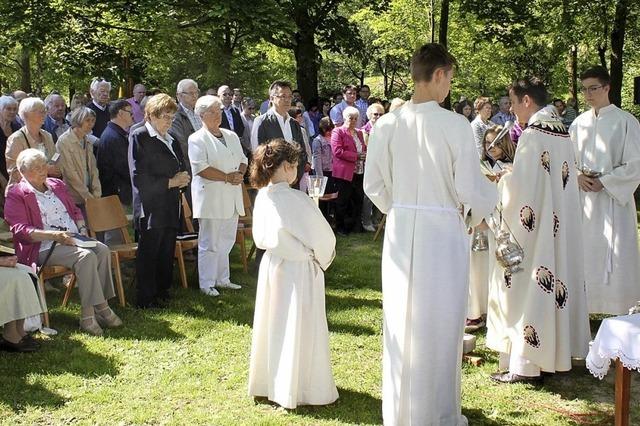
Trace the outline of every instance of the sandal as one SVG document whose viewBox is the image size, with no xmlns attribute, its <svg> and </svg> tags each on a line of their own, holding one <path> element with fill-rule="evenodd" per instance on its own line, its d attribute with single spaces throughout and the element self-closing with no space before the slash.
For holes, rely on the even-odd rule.
<svg viewBox="0 0 640 426">
<path fill-rule="evenodd" d="M 84 331 L 90 334 L 95 336 L 99 336 L 103 335 L 103 330 L 97 322 L 95 316 L 91 316 L 87 317 L 81 318 L 80 323 L 80 330 Z M 88 320 L 92 321 L 87 325 L 83 324 Z"/>
<path fill-rule="evenodd" d="M 109 328 L 113 328 L 117 327 L 122 326 L 123 322 L 113 311 L 110 307 L 100 310 L 96 310 L 95 313 L 96 319 L 99 325 L 103 327 Z"/>
</svg>

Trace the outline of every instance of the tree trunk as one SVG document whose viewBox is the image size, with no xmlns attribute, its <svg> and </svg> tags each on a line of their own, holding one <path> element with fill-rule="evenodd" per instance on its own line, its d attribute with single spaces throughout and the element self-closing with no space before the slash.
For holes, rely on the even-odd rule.
<svg viewBox="0 0 640 426">
<path fill-rule="evenodd" d="M 435 42 L 435 0 L 431 0 L 430 5 L 430 15 L 431 37 L 430 42 L 433 43 Z"/>
<path fill-rule="evenodd" d="M 623 53 L 625 33 L 630 0 L 618 0 L 616 6 L 614 22 L 611 34 L 611 47 L 610 64 L 611 88 L 609 92 L 609 97 L 611 102 L 621 108 L 621 96 L 623 77 Z"/>
<path fill-rule="evenodd" d="M 31 53 L 28 47 L 23 46 L 21 50 L 21 72 L 22 70 L 20 89 L 28 93 L 32 93 L 31 70 Z"/>
<path fill-rule="evenodd" d="M 319 54 L 317 45 L 315 43 L 314 35 L 315 31 L 305 27 L 304 25 L 299 25 L 299 32 L 295 34 L 296 43 L 293 50 L 296 61 L 296 70 L 297 88 L 305 101 L 318 97 L 318 73 L 319 65 L 318 60 Z"/>
<path fill-rule="evenodd" d="M 449 0 L 442 0 L 439 27 L 439 43 L 442 44 L 446 49 L 447 45 L 448 21 L 449 17 Z M 451 105 L 450 92 L 445 99 L 443 107 L 446 109 L 451 109 Z"/>
<path fill-rule="evenodd" d="M 578 64 L 577 45 L 573 45 L 571 48 L 570 73 L 571 73 L 571 88 L 570 90 L 571 96 L 576 102 L 576 113 L 579 109 L 578 99 Z"/>
</svg>

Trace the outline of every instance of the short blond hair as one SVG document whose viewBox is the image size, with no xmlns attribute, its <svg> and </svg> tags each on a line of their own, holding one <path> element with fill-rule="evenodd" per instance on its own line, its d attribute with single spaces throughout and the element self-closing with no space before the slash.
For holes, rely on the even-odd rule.
<svg viewBox="0 0 640 426">
<path fill-rule="evenodd" d="M 29 148 L 20 152 L 17 157 L 16 161 L 16 165 L 18 170 L 22 174 L 26 171 L 31 169 L 35 164 L 43 164 L 47 163 L 47 159 L 43 152 L 37 149 L 33 148 Z"/>
<path fill-rule="evenodd" d="M 164 113 L 175 113 L 177 110 L 177 104 L 173 98 L 166 94 L 162 93 L 153 96 L 149 98 L 145 105 L 145 119 L 149 119 L 150 117 L 154 117 L 158 118 Z"/>
</svg>

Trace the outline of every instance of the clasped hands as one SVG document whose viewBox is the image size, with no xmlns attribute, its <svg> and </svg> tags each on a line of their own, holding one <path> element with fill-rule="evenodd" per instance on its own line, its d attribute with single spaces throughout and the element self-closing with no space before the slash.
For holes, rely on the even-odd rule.
<svg viewBox="0 0 640 426">
<path fill-rule="evenodd" d="M 229 183 L 233 185 L 238 185 L 242 183 L 243 182 L 244 174 L 238 171 L 236 171 L 229 173 L 225 174 L 225 183 Z"/>
<path fill-rule="evenodd" d="M 604 187 L 599 178 L 589 177 L 583 174 L 579 174 L 577 177 L 579 186 L 582 191 L 587 192 L 600 192 Z"/>
<path fill-rule="evenodd" d="M 173 177 L 169 179 L 168 186 L 170 189 L 175 187 L 182 188 L 186 187 L 189 183 L 191 179 L 187 171 L 182 171 L 177 173 L 173 176 Z"/>
</svg>

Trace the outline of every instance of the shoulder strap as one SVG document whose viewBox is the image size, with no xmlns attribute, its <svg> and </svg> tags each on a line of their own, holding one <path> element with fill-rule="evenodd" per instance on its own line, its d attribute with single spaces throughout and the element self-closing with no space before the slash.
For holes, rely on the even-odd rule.
<svg viewBox="0 0 640 426">
<path fill-rule="evenodd" d="M 26 142 L 28 146 L 28 148 L 32 148 L 29 141 L 27 136 L 25 132 L 24 133 L 23 129 L 20 129 L 20 131 L 24 137 Z"/>
</svg>

